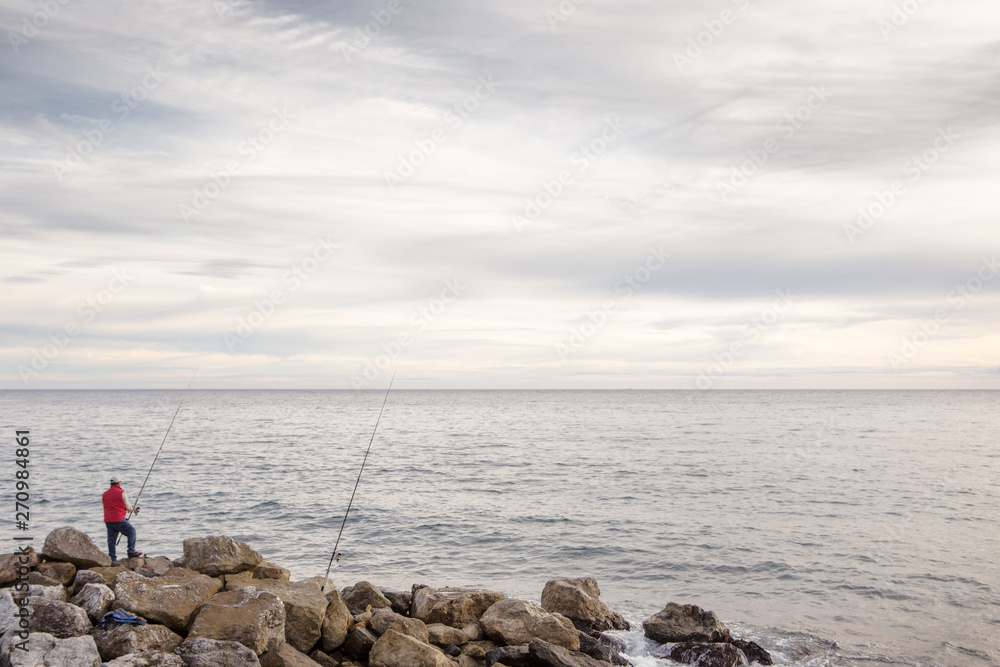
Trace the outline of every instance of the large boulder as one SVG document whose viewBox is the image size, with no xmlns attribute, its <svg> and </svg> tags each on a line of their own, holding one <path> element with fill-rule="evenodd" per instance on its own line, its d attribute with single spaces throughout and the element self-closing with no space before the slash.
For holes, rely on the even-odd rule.
<svg viewBox="0 0 1000 667">
<path fill-rule="evenodd" d="M 400 615 L 409 616 L 412 602 L 412 592 L 406 591 L 395 591 L 390 589 L 380 588 L 381 593 L 390 601 L 392 610 Z"/>
<path fill-rule="evenodd" d="M 11 630 L 22 630 L 27 631 L 30 629 L 28 619 L 24 619 L 24 628 L 19 627 L 21 619 L 18 615 L 20 608 L 15 602 L 15 598 L 10 589 L 0 589 L 0 636 Z"/>
<path fill-rule="evenodd" d="M 371 650 L 369 657 L 369 667 L 454 667 L 453 662 L 439 650 L 402 633 L 390 629 L 377 640 Z"/>
<path fill-rule="evenodd" d="M 357 615 L 365 612 L 368 606 L 371 606 L 372 610 L 391 607 L 391 601 L 382 594 L 381 590 L 369 582 L 361 581 L 350 587 L 344 588 L 341 592 L 342 599 L 352 614 Z"/>
<path fill-rule="evenodd" d="M 92 570 L 77 570 L 73 581 L 72 590 L 72 595 L 78 594 L 86 584 L 91 583 L 107 584 L 105 578 L 99 573 Z"/>
<path fill-rule="evenodd" d="M 597 633 L 609 630 L 629 630 L 629 624 L 621 615 L 614 612 L 603 602 L 599 599 L 600 590 L 596 580 L 590 576 L 574 579 L 554 579 L 546 583 L 541 596 L 541 607 L 547 611 L 561 614 L 571 620 L 577 628 L 589 633 Z"/>
<path fill-rule="evenodd" d="M 204 638 L 189 638 L 180 645 L 175 651 L 183 660 L 187 667 L 260 667 L 260 662 L 256 653 L 238 642 L 216 640 Z"/>
<path fill-rule="evenodd" d="M 114 581 L 116 576 L 124 572 L 131 572 L 128 568 L 117 566 L 113 566 L 111 567 L 96 567 L 90 568 L 90 571 L 100 574 L 105 584 L 114 589 Z"/>
<path fill-rule="evenodd" d="M 61 562 L 44 562 L 37 565 L 36 570 L 41 574 L 55 581 L 64 586 L 69 586 L 73 581 L 77 570 L 76 566 L 71 563 Z"/>
<path fill-rule="evenodd" d="M 559 614 L 552 614 L 531 603 L 521 600 L 512 599 L 499 601 L 490 607 L 480 618 L 480 624 L 488 636 L 493 640 L 510 646 L 527 644 L 535 637 L 574 651 L 579 651 L 580 646 L 578 632 L 570 620 Z"/>
<path fill-rule="evenodd" d="M 261 667 L 321 667 L 316 661 L 284 642 L 260 657 L 260 661 Z"/>
<path fill-rule="evenodd" d="M 91 621 L 96 623 L 103 614 L 107 612 L 115 599 L 115 594 L 110 588 L 102 584 L 91 583 L 83 586 L 79 592 L 69 601 L 73 604 L 83 609 L 87 614 Z"/>
<path fill-rule="evenodd" d="M 42 598 L 33 598 L 30 605 L 31 609 L 31 633 L 46 633 L 60 639 L 89 635 L 93 629 L 93 625 L 84 610 L 70 603 Z"/>
<path fill-rule="evenodd" d="M 0 665 L 15 667 L 101 667 L 102 662 L 92 636 L 83 636 L 61 639 L 43 632 L 32 632 L 26 644 L 27 651 L 23 651 L 16 647 L 23 641 L 11 633 L 3 636 L 0 640 Z"/>
<path fill-rule="evenodd" d="M 129 654 L 153 651 L 164 652 L 172 652 L 183 641 L 182 637 L 165 626 L 154 624 L 139 625 L 123 624 L 112 624 L 107 630 L 96 628 L 94 632 L 95 641 L 102 658 L 107 661 Z"/>
<path fill-rule="evenodd" d="M 421 620 L 428 624 L 439 623 L 459 628 L 477 622 L 487 609 L 497 602 L 505 599 L 505 595 L 500 592 L 478 589 L 446 588 L 436 589 L 426 587 L 417 589 L 412 595 L 411 616 Z"/>
<path fill-rule="evenodd" d="M 565 648 L 540 639 L 533 639 L 528 645 L 528 651 L 538 667 L 607 667 L 608 663 L 603 662 L 576 651 L 571 651 Z"/>
<path fill-rule="evenodd" d="M 256 567 L 252 572 L 252 578 L 257 579 L 277 579 L 286 581 L 290 580 L 290 571 L 275 564 L 266 562 Z"/>
<path fill-rule="evenodd" d="M 88 535 L 70 526 L 55 529 L 49 533 L 44 542 L 43 555 L 47 560 L 73 563 L 78 568 L 89 568 L 97 566 L 111 566 L 112 562 L 109 556 L 101 551 Z"/>
<path fill-rule="evenodd" d="M 260 655 L 274 648 L 285 641 L 285 611 L 281 600 L 271 592 L 247 587 L 234 591 L 219 593 L 201 606 L 189 630 L 188 638 L 202 638 L 239 642 Z"/>
<path fill-rule="evenodd" d="M 374 633 L 365 627 L 359 624 L 354 626 L 349 630 L 347 638 L 341 650 L 346 656 L 363 662 L 367 661 L 371 650 L 378 638 Z"/>
<path fill-rule="evenodd" d="M 263 557 L 243 542 L 227 536 L 210 536 L 206 537 L 185 539 L 183 543 L 184 554 L 183 558 L 184 566 L 212 577 L 252 570 L 263 562 Z"/>
<path fill-rule="evenodd" d="M 31 571 L 28 575 L 28 583 L 31 585 L 36 585 L 50 587 L 61 587 L 62 585 L 60 581 L 51 578 L 37 571 Z"/>
<path fill-rule="evenodd" d="M 662 644 L 678 642 L 728 642 L 731 638 L 729 629 L 717 618 L 714 612 L 704 610 L 694 605 L 680 605 L 669 602 L 663 610 L 646 619 L 643 623 L 643 629 L 646 637 Z"/>
<path fill-rule="evenodd" d="M 773 665 L 772 657 L 768 651 L 755 642 L 735 639 L 730 642 L 743 653 L 748 663 L 757 662 L 762 665 Z"/>
<path fill-rule="evenodd" d="M 621 666 L 627 666 L 631 664 L 628 660 L 622 657 L 616 648 L 580 630 L 579 636 L 580 642 L 580 652 L 598 660 Z"/>
<path fill-rule="evenodd" d="M 653 652 L 654 657 L 668 658 L 678 663 L 694 665 L 698 667 L 737 667 L 743 663 L 740 651 L 730 643 L 705 643 L 683 642 L 668 647 L 664 646 Z"/>
<path fill-rule="evenodd" d="M 17 552 L 0 555 L 0 585 L 5 585 L 13 582 L 18 579 L 21 573 L 27 574 L 28 570 L 35 567 L 39 564 L 39 557 L 33 548 L 29 547 L 26 553 Z"/>
<path fill-rule="evenodd" d="M 323 624 L 329 602 L 325 596 L 310 582 L 294 582 L 271 579 L 248 579 L 239 581 L 235 590 L 251 585 L 258 590 L 270 591 L 281 599 L 285 610 L 285 640 L 300 652 L 310 651 L 321 638 Z"/>
<path fill-rule="evenodd" d="M 120 608 L 149 620 L 165 625 L 176 632 L 183 634 L 187 630 L 199 607 L 221 589 L 221 581 L 204 575 L 184 578 L 163 577 L 147 578 L 130 571 L 124 571 L 116 576 L 113 585 L 116 598 L 112 605 L 113 610 Z"/>
<path fill-rule="evenodd" d="M 374 612 L 366 625 L 379 635 L 384 634 L 387 630 L 392 629 L 414 638 L 423 643 L 429 643 L 429 638 L 427 626 L 421 620 L 402 616 L 387 608 L 383 608 Z"/>
<path fill-rule="evenodd" d="M 428 637 L 428 642 L 436 645 L 443 646 L 451 644 L 458 646 L 464 645 L 470 641 L 470 638 L 463 630 L 442 624 L 436 623 L 437 624 L 425 625 Z"/>
<path fill-rule="evenodd" d="M 327 596 L 328 604 L 321 629 L 322 643 L 322 649 L 326 652 L 331 652 L 343 645 L 347 638 L 349 629 L 353 623 L 353 617 L 341 598 L 339 592 L 333 588 Z"/>
<path fill-rule="evenodd" d="M 28 593 L 29 597 L 42 598 L 64 602 L 68 601 L 67 589 L 61 586 L 43 586 L 34 584 L 29 586 Z"/>
<path fill-rule="evenodd" d="M 148 651 L 146 652 L 129 654 L 115 659 L 105 663 L 103 667 L 186 667 L 184 662 L 177 654 L 157 651 Z"/>
</svg>

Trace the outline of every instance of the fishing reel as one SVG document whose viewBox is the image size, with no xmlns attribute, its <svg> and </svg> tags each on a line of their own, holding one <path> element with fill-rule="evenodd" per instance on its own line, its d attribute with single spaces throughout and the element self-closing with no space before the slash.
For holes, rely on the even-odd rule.
<svg viewBox="0 0 1000 667">
<path fill-rule="evenodd" d="M 339 566 L 341 560 L 343 555 L 341 552 L 337 552 L 334 558 L 336 564 Z"/>
</svg>

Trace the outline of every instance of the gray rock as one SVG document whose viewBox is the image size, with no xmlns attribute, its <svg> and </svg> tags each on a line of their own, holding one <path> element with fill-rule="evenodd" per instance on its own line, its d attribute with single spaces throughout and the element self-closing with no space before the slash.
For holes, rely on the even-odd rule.
<svg viewBox="0 0 1000 667">
<path fill-rule="evenodd" d="M 528 649 L 531 656 L 540 667 L 607 667 L 607 663 L 590 657 L 582 653 L 568 650 L 562 647 L 540 639 L 533 639 L 528 645 Z"/>
<path fill-rule="evenodd" d="M 590 576 L 574 579 L 554 579 L 546 583 L 541 596 L 541 607 L 547 611 L 561 614 L 571 620 L 577 628 L 589 633 L 611 630 L 629 630 L 629 623 L 619 614 L 612 611 L 599 599 L 600 590 L 596 580 Z"/>
<path fill-rule="evenodd" d="M 505 595 L 500 592 L 478 589 L 447 588 L 435 589 L 421 586 L 414 591 L 411 607 L 411 616 L 418 618 L 428 624 L 439 623 L 459 628 L 478 622 L 486 610 L 495 603 L 505 599 Z"/>
<path fill-rule="evenodd" d="M 536 605 L 522 600 L 511 599 L 499 601 L 490 607 L 480 618 L 480 624 L 488 636 L 494 641 L 511 646 L 527 644 L 535 637 L 574 651 L 580 648 L 579 633 L 571 621 L 563 616 L 546 612 Z"/>
<path fill-rule="evenodd" d="M 595 659 L 624 667 L 632 664 L 620 655 L 616 649 L 584 632 L 579 632 L 580 644 L 580 652 Z"/>
<path fill-rule="evenodd" d="M 682 642 L 669 647 L 662 647 L 652 654 L 657 657 L 666 657 L 676 662 L 693 665 L 697 667 L 738 667 L 742 662 L 741 652 L 734 646 L 728 643 L 706 643 Z"/>
<path fill-rule="evenodd" d="M 381 588 L 381 593 L 390 601 L 392 610 L 398 614 L 405 616 L 409 616 L 412 599 L 412 592 L 394 591 L 389 589 Z"/>
<path fill-rule="evenodd" d="M 188 633 L 188 639 L 201 637 L 223 641 L 237 641 L 260 655 L 285 642 L 285 611 L 281 600 L 271 592 L 248 587 L 235 591 L 218 593 L 200 607 Z"/>
<path fill-rule="evenodd" d="M 428 637 L 427 642 L 441 646 L 451 644 L 461 646 L 469 642 L 470 638 L 463 630 L 442 624 L 432 624 L 426 626 L 426 630 Z"/>
<path fill-rule="evenodd" d="M 261 667 L 322 667 L 311 658 L 286 643 L 280 645 L 269 651 L 260 657 L 260 661 Z"/>
<path fill-rule="evenodd" d="M 32 632 L 25 651 L 16 648 L 18 642 L 23 641 L 12 633 L 0 637 L 0 665 L 15 667 L 101 667 L 101 659 L 92 636 L 83 636 L 61 639 L 43 632 Z"/>
<path fill-rule="evenodd" d="M 96 623 L 110 608 L 115 599 L 115 594 L 111 589 L 103 584 L 91 583 L 83 586 L 79 593 L 74 596 L 69 602 L 80 607 L 85 611 L 92 622 Z"/>
<path fill-rule="evenodd" d="M 340 667 L 341 663 L 322 651 L 317 649 L 308 655 L 312 659 L 322 667 Z"/>
<path fill-rule="evenodd" d="M 366 628 L 361 626 L 354 626 L 348 633 L 348 637 L 342 649 L 343 653 L 349 657 L 364 662 L 368 660 L 369 653 L 377 640 L 376 635 Z"/>
<path fill-rule="evenodd" d="M 61 586 L 43 586 L 35 584 L 29 586 L 28 595 L 31 597 L 42 598 L 64 602 L 68 602 L 67 590 Z"/>
<path fill-rule="evenodd" d="M 748 663 L 757 662 L 762 665 L 773 665 L 773 661 L 770 653 L 758 644 L 754 642 L 735 639 L 730 642 L 745 655 Z"/>
<path fill-rule="evenodd" d="M 257 579 L 274 579 L 290 581 L 290 571 L 273 563 L 265 562 L 253 569 L 252 578 Z"/>
<path fill-rule="evenodd" d="M 174 653 L 168 653 L 157 651 L 148 651 L 146 652 L 129 654 L 115 659 L 105 663 L 103 667 L 185 667 L 185 664 L 181 657 Z"/>
<path fill-rule="evenodd" d="M 46 559 L 53 561 L 70 562 L 78 568 L 88 568 L 98 566 L 111 566 L 111 558 L 100 550 L 89 536 L 70 526 L 56 529 L 49 533 L 45 540 L 43 548 L 43 554 Z"/>
<path fill-rule="evenodd" d="M 372 618 L 366 625 L 380 636 L 390 629 L 396 630 L 402 634 L 412 637 L 423 643 L 429 643 L 428 627 L 420 620 L 402 616 L 387 608 L 381 608 L 373 613 Z"/>
<path fill-rule="evenodd" d="M 64 602 L 42 598 L 33 598 L 31 602 L 31 633 L 47 633 L 59 639 L 88 635 L 92 632 L 93 626 L 85 611 L 77 606 Z"/>
<path fill-rule="evenodd" d="M 60 587 L 62 586 L 61 582 L 36 571 L 31 571 L 28 576 L 28 584 L 49 587 Z"/>
<path fill-rule="evenodd" d="M 453 667 L 453 662 L 439 650 L 429 645 L 411 637 L 390 629 L 376 641 L 370 652 L 368 663 L 370 667 Z"/>
<path fill-rule="evenodd" d="M 347 607 L 353 615 L 362 614 L 370 604 L 373 611 L 379 608 L 391 608 L 391 601 L 383 595 L 377 587 L 366 581 L 361 581 L 350 587 L 344 588 L 341 592 L 341 597 Z"/>
<path fill-rule="evenodd" d="M 500 663 L 509 667 L 535 667 L 534 660 L 530 655 L 528 647 L 524 646 L 513 646 L 497 647 L 486 652 L 486 667 L 492 667 L 495 663 Z"/>
<path fill-rule="evenodd" d="M 244 543 L 227 536 L 210 536 L 206 537 L 186 539 L 183 543 L 184 553 L 184 567 L 195 570 L 212 577 L 252 570 L 263 562 L 263 557 Z"/>
<path fill-rule="evenodd" d="M 33 568 L 39 564 L 39 557 L 32 547 L 29 547 L 27 553 L 15 552 L 0 555 L 0 585 L 5 585 L 13 582 L 17 580 L 20 574 L 28 569 Z"/>
<path fill-rule="evenodd" d="M 328 605 L 321 630 L 322 642 L 321 646 L 324 651 L 331 652 L 341 647 L 347 639 L 349 629 L 353 622 L 353 617 L 341 598 L 339 592 L 333 588 L 327 596 Z"/>
<path fill-rule="evenodd" d="M 76 566 L 71 563 L 61 562 L 44 562 L 37 565 L 36 570 L 41 574 L 55 581 L 64 586 L 69 586 L 73 581 L 77 570 Z"/>
<path fill-rule="evenodd" d="M 328 599 L 310 582 L 295 582 L 273 579 L 251 579 L 235 582 L 236 590 L 250 584 L 257 590 L 269 591 L 279 597 L 285 608 L 285 641 L 300 652 L 311 650 L 320 639 L 328 605 Z"/>
<path fill-rule="evenodd" d="M 192 577 L 178 577 L 166 576 L 154 578 L 147 578 L 130 571 L 126 570 L 116 575 L 113 586 L 116 598 L 112 605 L 113 609 L 121 608 L 131 613 L 167 626 L 179 634 L 186 631 L 200 606 L 211 598 L 221 587 L 221 582 L 214 578 L 199 574 Z"/>
<path fill-rule="evenodd" d="M 663 610 L 646 619 L 643 623 L 645 636 L 661 644 L 679 642 L 728 642 L 731 637 L 728 628 L 720 622 L 714 612 L 704 610 L 694 605 L 680 605 L 669 602 Z"/>
<path fill-rule="evenodd" d="M 165 626 L 154 624 L 141 625 L 121 624 L 113 624 L 106 631 L 96 627 L 94 634 L 95 641 L 102 658 L 107 661 L 129 654 L 147 652 L 173 652 L 182 641 L 182 637 Z"/>
<path fill-rule="evenodd" d="M 256 653 L 238 642 L 221 641 L 204 638 L 187 639 L 175 651 L 182 659 L 187 667 L 260 667 L 260 662 Z"/>
<path fill-rule="evenodd" d="M 88 569 L 83 570 L 77 570 L 74 579 L 72 587 L 72 595 L 78 594 L 85 584 L 92 583 L 106 584 L 105 578 L 99 573 Z"/>
<path fill-rule="evenodd" d="M 27 621 L 25 621 L 26 625 L 22 628 L 20 626 L 20 619 L 18 615 L 20 608 L 16 603 L 14 595 L 18 592 L 11 589 L 0 589 L 0 636 L 11 630 L 19 630 L 28 631 Z M 28 597 L 23 595 L 21 599 L 25 599 Z"/>
</svg>

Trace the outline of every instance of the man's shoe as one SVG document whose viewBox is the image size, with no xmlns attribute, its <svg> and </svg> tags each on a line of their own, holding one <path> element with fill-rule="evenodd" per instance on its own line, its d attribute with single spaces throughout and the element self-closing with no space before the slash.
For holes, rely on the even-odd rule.
<svg viewBox="0 0 1000 667">
<path fill-rule="evenodd" d="M 128 553 L 128 558 L 133 558 L 145 556 L 143 552 L 137 552 L 139 551 L 132 553 Z"/>
</svg>

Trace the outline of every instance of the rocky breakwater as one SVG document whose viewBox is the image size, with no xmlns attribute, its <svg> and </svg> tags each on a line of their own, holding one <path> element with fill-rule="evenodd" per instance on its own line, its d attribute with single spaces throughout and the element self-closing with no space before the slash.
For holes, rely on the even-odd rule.
<svg viewBox="0 0 1000 667">
<path fill-rule="evenodd" d="M 111 563 L 87 535 L 68 526 L 50 533 L 41 552 L 0 557 L 0 667 L 407 667 L 595 667 L 630 664 L 618 653 L 625 648 L 619 631 L 629 629 L 629 623 L 600 600 L 600 590 L 594 578 L 556 579 L 546 583 L 539 605 L 490 590 L 414 585 L 410 591 L 391 591 L 363 581 L 344 589 L 321 593 L 322 577 L 292 583 L 288 570 L 269 562 L 243 542 L 221 535 L 184 540 L 182 558 L 138 558 Z M 700 667 L 732 667 L 754 661 L 769 666 L 771 657 L 758 645 L 735 639 L 713 613 L 672 603 L 643 623 L 644 634 L 660 644 L 649 654 Z M 147 623 L 96 625 L 107 612 L 120 609 Z"/>
</svg>

